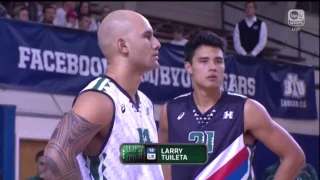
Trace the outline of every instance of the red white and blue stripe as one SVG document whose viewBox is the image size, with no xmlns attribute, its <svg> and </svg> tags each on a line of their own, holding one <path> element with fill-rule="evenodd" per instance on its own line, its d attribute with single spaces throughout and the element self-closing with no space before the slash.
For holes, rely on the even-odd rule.
<svg viewBox="0 0 320 180">
<path fill-rule="evenodd" d="M 235 180 L 235 179 L 239 180 L 243 180 L 254 179 L 254 175 L 252 165 L 252 159 L 253 153 L 249 147 L 244 144 L 243 135 L 242 133 L 235 141 L 231 144 L 221 153 L 209 164 L 205 167 L 195 179 L 198 180 Z"/>
</svg>

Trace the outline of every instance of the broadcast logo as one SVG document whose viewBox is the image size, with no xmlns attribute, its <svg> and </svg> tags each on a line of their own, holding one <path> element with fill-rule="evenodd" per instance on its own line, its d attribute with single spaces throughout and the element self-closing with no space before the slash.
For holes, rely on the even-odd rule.
<svg viewBox="0 0 320 180">
<path fill-rule="evenodd" d="M 292 9 L 288 11 L 288 25 L 291 26 L 293 31 L 299 31 L 302 26 L 304 26 L 305 22 L 305 14 L 304 10 L 298 9 Z"/>
<path fill-rule="evenodd" d="M 147 156 L 147 160 L 155 160 L 156 158 L 156 148 L 147 148 L 147 154 L 146 152 Z"/>
</svg>

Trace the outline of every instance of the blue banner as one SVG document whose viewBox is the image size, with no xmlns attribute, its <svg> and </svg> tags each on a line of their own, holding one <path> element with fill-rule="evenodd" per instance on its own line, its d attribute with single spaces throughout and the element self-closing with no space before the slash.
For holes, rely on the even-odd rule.
<svg viewBox="0 0 320 180">
<path fill-rule="evenodd" d="M 103 73 L 107 67 L 106 60 L 103 56 L 98 46 L 96 33 L 85 32 L 40 24 L 20 22 L 12 20 L 0 19 L 0 83 L 13 88 L 50 93 L 75 95 L 93 79 Z M 273 117 L 278 117 L 294 119 L 317 119 L 314 77 L 314 69 L 310 67 L 284 63 L 278 64 L 263 60 L 239 56 L 231 56 L 226 58 L 226 71 L 224 79 L 224 89 L 245 95 L 262 103 Z M 179 95 L 190 91 L 192 87 L 191 79 L 184 69 L 184 58 L 183 47 L 169 44 L 162 44 L 159 55 L 160 68 L 145 74 L 140 89 L 155 103 L 165 102 Z"/>
</svg>

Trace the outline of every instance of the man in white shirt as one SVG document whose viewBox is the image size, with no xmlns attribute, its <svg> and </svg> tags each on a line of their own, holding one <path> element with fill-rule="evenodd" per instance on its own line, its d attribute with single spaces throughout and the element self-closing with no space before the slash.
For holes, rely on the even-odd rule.
<svg viewBox="0 0 320 180">
<path fill-rule="evenodd" d="M 66 1 L 64 2 L 63 3 L 63 7 L 59 8 L 56 10 L 56 14 L 55 19 L 53 23 L 58 26 L 66 27 L 67 23 L 66 16 L 67 12 L 71 11 L 69 10 L 74 10 L 76 5 L 76 2 L 72 1 Z"/>
<path fill-rule="evenodd" d="M 234 30 L 234 34 L 233 39 L 235 49 L 237 53 L 246 56 L 254 56 L 252 57 L 260 56 L 267 42 L 267 28 L 265 23 L 256 17 L 256 12 L 257 6 L 255 2 L 251 1 L 245 3 L 244 7 L 245 7 L 246 18 L 238 23 L 235 28 Z"/>
<path fill-rule="evenodd" d="M 170 41 L 171 45 L 172 44 L 183 46 L 188 42 L 188 40 L 184 38 L 184 29 L 182 25 L 177 25 L 173 27 L 173 40 Z"/>
</svg>

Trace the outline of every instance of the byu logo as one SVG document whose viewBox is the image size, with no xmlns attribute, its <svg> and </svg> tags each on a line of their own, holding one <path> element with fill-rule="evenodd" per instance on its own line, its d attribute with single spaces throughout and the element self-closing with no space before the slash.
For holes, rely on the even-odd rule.
<svg viewBox="0 0 320 180">
<path fill-rule="evenodd" d="M 152 143 L 150 137 L 149 130 L 147 129 L 138 128 L 137 130 L 139 134 L 139 142 L 142 143 Z"/>
<path fill-rule="evenodd" d="M 123 104 L 122 103 L 121 108 L 122 113 L 126 112 L 125 111 L 125 105 Z"/>
<path fill-rule="evenodd" d="M 299 79 L 297 74 L 289 73 L 288 72 L 287 76 L 284 81 L 284 90 L 283 95 L 287 97 L 299 98 L 304 97 L 305 97 L 306 93 L 306 86 L 304 81 L 300 79 Z"/>
<path fill-rule="evenodd" d="M 224 114 L 223 119 L 232 119 L 233 117 L 233 111 L 225 111 Z"/>
</svg>

